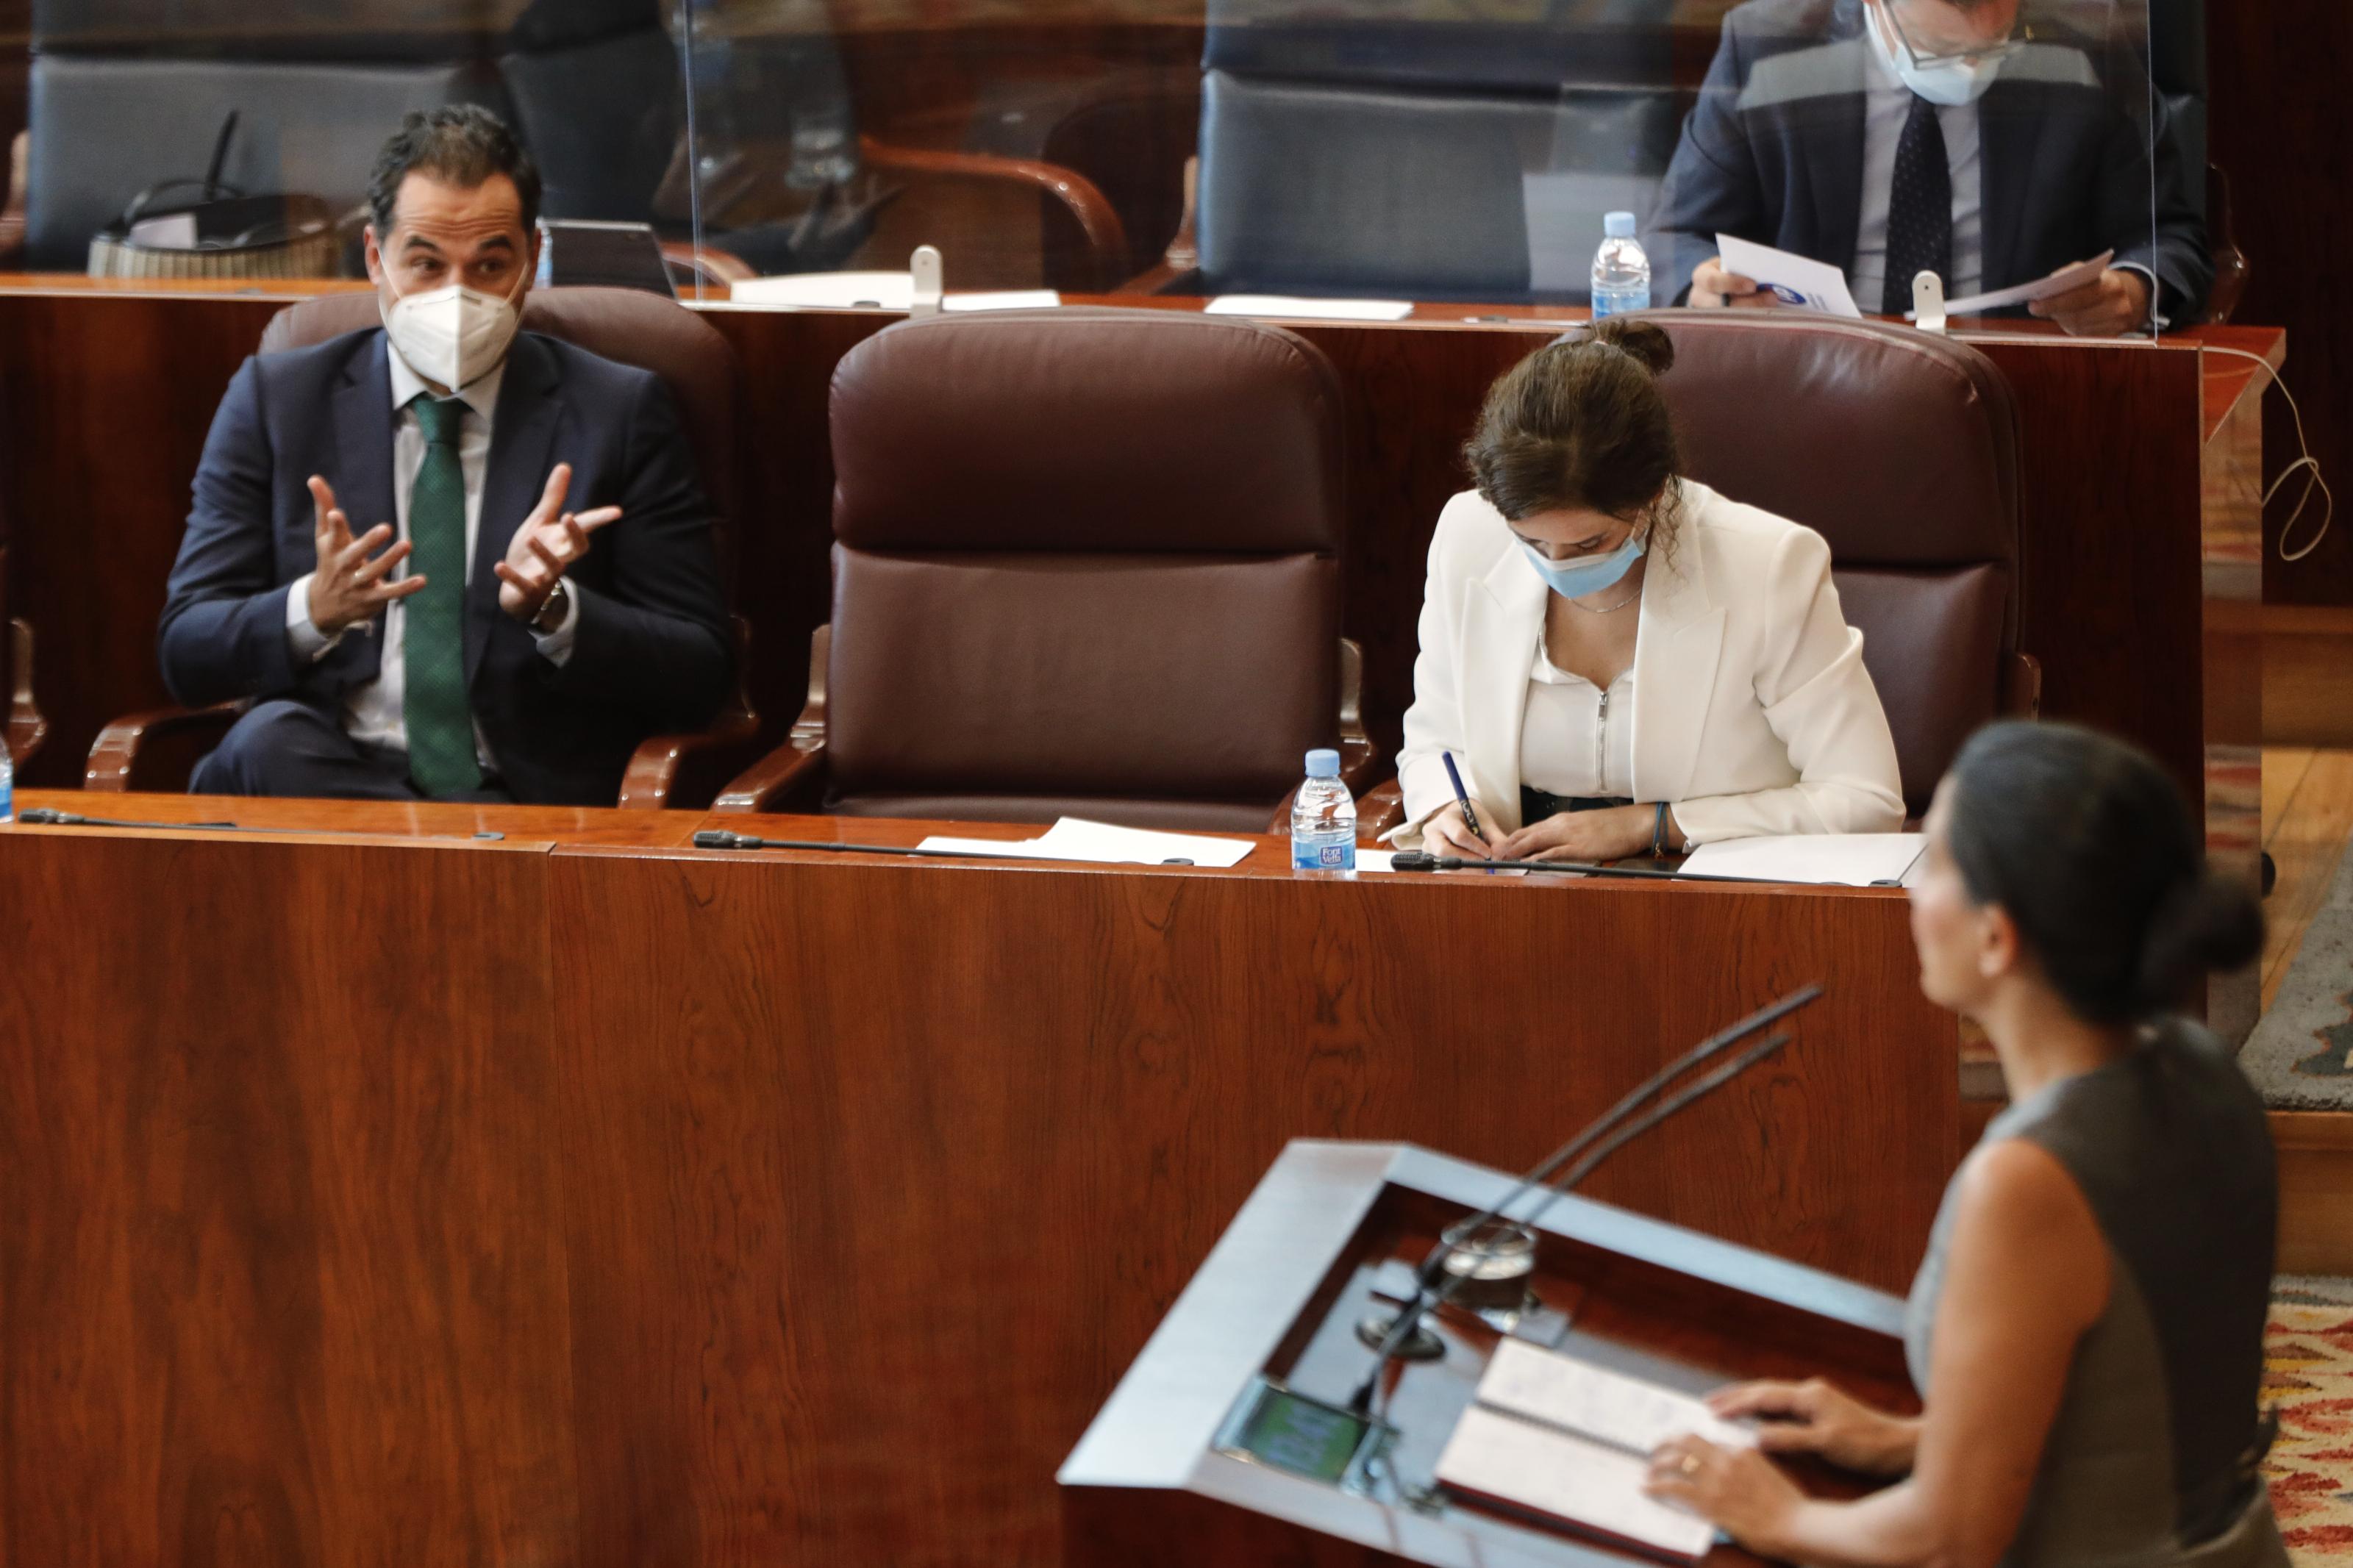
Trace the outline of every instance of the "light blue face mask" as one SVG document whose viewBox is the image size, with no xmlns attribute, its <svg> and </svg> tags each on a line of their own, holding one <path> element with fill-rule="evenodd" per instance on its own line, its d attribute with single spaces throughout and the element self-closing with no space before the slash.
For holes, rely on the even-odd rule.
<svg viewBox="0 0 2353 1568">
<path fill-rule="evenodd" d="M 1630 534 L 1619 549 L 1608 554 L 1562 564 L 1549 560 L 1524 540 L 1519 542 L 1530 563 L 1555 593 L 1570 599 L 1580 598 L 1602 592 L 1618 584 L 1646 552 L 1646 544 L 1639 534 Z"/>
</svg>

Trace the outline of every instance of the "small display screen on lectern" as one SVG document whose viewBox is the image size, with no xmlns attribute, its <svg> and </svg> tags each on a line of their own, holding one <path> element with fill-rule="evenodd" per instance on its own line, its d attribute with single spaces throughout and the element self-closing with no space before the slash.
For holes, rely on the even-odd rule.
<svg viewBox="0 0 2353 1568">
<path fill-rule="evenodd" d="M 1265 1464 L 1337 1485 L 1343 1480 L 1374 1423 L 1343 1409 L 1269 1385 L 1262 1389 L 1236 1446 Z"/>
</svg>

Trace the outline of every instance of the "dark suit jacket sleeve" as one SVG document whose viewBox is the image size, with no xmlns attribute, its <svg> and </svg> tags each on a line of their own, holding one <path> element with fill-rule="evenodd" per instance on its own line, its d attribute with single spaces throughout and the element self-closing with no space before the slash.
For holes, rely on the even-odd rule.
<svg viewBox="0 0 2353 1568">
<path fill-rule="evenodd" d="M 658 376 L 644 375 L 630 423 L 624 518 L 607 528 L 599 542 L 614 552 L 608 592 L 574 583 L 581 605 L 572 654 L 556 676 L 562 688 L 590 692 L 626 705 L 657 732 L 697 731 L 711 723 L 730 693 L 733 659 L 712 540 L 712 521 L 670 394 Z"/>
<path fill-rule="evenodd" d="M 2205 226 L 2191 200 L 2188 180 L 2205 178 L 2205 170 L 2187 170 L 2159 94 L 2151 132 L 2155 162 L 2153 226 L 2148 174 L 2151 148 L 2143 144 L 2141 128 L 2127 116 L 2117 113 L 2106 161 L 2105 194 L 2107 233 L 2118 236 L 2116 261 L 2145 267 L 2161 285 L 2157 311 L 2176 326 L 2186 326 L 2203 313 L 2216 273 Z"/>
<path fill-rule="evenodd" d="M 1735 11 L 1724 23 L 1719 47 L 1696 102 L 1685 122 L 1654 211 L 1649 250 L 1652 262 L 1654 300 L 1685 304 L 1695 268 L 1718 254 L 1717 234 L 1727 233 L 1760 239 L 1772 238 L 1760 177 L 1737 106 L 1746 73 Z"/>
<path fill-rule="evenodd" d="M 263 412 L 261 383 L 256 362 L 248 359 L 236 374 L 216 416 L 194 484 L 193 508 L 169 584 L 158 639 L 164 682 L 177 700 L 190 706 L 288 692 L 299 679 L 285 631 L 288 586 L 279 581 L 273 540 L 272 458 Z"/>
</svg>

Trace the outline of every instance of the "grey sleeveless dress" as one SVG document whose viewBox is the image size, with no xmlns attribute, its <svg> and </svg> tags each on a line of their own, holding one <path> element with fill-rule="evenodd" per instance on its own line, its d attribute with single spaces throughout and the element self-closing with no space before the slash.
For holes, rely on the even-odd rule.
<svg viewBox="0 0 2353 1568">
<path fill-rule="evenodd" d="M 2260 1100 L 2221 1047 L 2198 1026 L 2174 1020 L 2150 1030 L 2129 1058 L 2052 1085 L 1993 1119 L 1983 1140 L 2025 1139 L 2057 1158 L 2086 1196 L 2108 1247 L 2112 1285 L 2105 1310 L 2080 1341 L 2021 1526 L 2004 1562 L 2008 1568 L 2287 1568 L 2257 1464 L 2269 1437 L 2258 1398 L 2277 1221 L 2274 1152 Z M 1955 1205 L 1949 1188 L 1911 1296 L 1905 1339 L 1912 1378 L 1925 1391 Z"/>
</svg>

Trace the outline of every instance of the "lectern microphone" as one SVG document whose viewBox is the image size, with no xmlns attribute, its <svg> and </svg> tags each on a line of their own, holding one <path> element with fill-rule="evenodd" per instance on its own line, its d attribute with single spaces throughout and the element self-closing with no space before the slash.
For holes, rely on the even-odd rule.
<svg viewBox="0 0 2353 1568">
<path fill-rule="evenodd" d="M 1497 1203 L 1452 1232 L 1471 1240 L 1533 1188 L 1546 1186 L 1545 1198 L 1515 1223 L 1530 1226 L 1617 1150 L 1736 1079 L 1788 1045 L 1789 1035 L 1775 1036 L 1644 1110 L 1644 1107 L 1674 1081 L 1754 1034 L 1821 997 L 1824 989 L 1818 984 L 1803 987 L 1707 1038 L 1641 1083 L 1527 1173 Z M 1449 1273 L 1447 1260 L 1459 1247 L 1441 1241 L 1418 1270 L 1415 1293 L 1381 1334 L 1373 1364 L 1351 1398 L 1351 1409 L 1367 1414 L 1384 1370 L 1419 1327 L 1421 1317 L 1451 1299 L 1472 1277 L 1470 1271 Z"/>
</svg>

